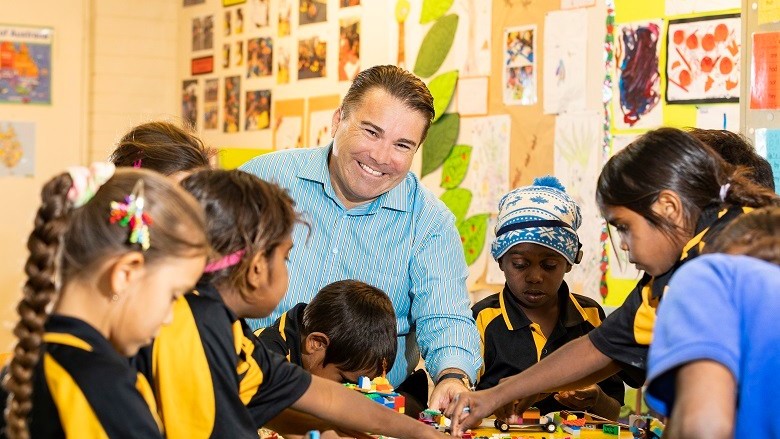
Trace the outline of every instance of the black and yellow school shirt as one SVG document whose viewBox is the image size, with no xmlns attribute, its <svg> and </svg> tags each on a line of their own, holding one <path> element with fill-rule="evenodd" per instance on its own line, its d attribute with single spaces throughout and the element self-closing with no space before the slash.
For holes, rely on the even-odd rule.
<svg viewBox="0 0 780 439">
<path fill-rule="evenodd" d="M 255 334 L 265 345 L 268 349 L 281 355 L 286 357 L 291 363 L 302 366 L 301 351 L 301 330 L 304 311 L 307 305 L 306 303 L 300 303 L 281 315 L 270 327 L 258 329 Z"/>
<path fill-rule="evenodd" d="M 699 255 L 707 243 L 712 241 L 723 228 L 742 214 L 753 210 L 746 207 L 733 207 L 720 210 L 716 205 L 704 209 L 697 223 L 694 236 L 685 246 L 678 262 L 667 272 L 655 278 L 645 273 L 638 283 L 629 294 L 622 305 L 607 318 L 601 326 L 589 333 L 590 340 L 598 350 L 619 364 L 622 369 L 621 375 L 626 382 L 633 387 L 639 387 L 644 383 L 646 376 L 648 348 L 651 343 L 657 308 L 672 276 L 681 265 Z"/>
<path fill-rule="evenodd" d="M 248 326 L 227 307 L 216 289 L 209 284 L 198 284 L 195 292 L 185 295 L 174 304 L 173 324 L 165 326 L 149 348 L 145 348 L 137 358 L 137 367 L 148 376 L 155 392 L 161 417 L 166 428 L 166 438 L 257 438 L 257 429 L 299 399 L 309 387 L 312 377 L 302 369 L 287 362 L 285 358 L 269 351 L 252 333 Z"/>
<path fill-rule="evenodd" d="M 29 424 L 31 438 L 162 438 L 162 425 L 156 415 L 155 402 L 148 381 L 130 365 L 97 330 L 82 320 L 60 315 L 51 315 L 46 323 L 41 356 L 33 377 L 32 409 Z M 2 395 L 0 406 L 4 410 L 7 402 L 6 395 Z M 1 427 L 5 427 L 4 420 L 0 420 Z"/>
<path fill-rule="evenodd" d="M 483 358 L 483 365 L 476 388 L 480 390 L 495 387 L 500 379 L 520 373 L 568 342 L 588 333 L 600 324 L 605 315 L 603 309 L 592 299 L 576 294 L 570 293 L 567 285 L 564 281 L 558 291 L 559 306 L 560 310 L 558 321 L 549 338 L 545 338 L 538 324 L 531 321 L 507 286 L 500 293 L 492 295 L 480 301 L 471 308 L 480 334 Z M 598 383 L 602 390 L 611 397 L 622 403 L 624 395 L 624 385 L 618 377 L 614 376 Z M 549 395 L 535 404 L 542 414 L 569 408 L 554 399 L 553 395 Z"/>
</svg>

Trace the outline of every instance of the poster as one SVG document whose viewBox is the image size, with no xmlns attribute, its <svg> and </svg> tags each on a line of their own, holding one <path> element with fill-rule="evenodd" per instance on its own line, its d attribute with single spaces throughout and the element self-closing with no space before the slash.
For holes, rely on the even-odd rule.
<svg viewBox="0 0 780 439">
<path fill-rule="evenodd" d="M 34 176 L 35 164 L 35 122 L 0 121 L 0 177 L 7 176 L 15 176 L 30 177 Z"/>
<path fill-rule="evenodd" d="M 0 25 L 0 103 L 51 104 L 51 48 L 53 33 L 52 28 L 44 28 Z"/>
<path fill-rule="evenodd" d="M 472 147 L 471 157 L 467 173 L 460 187 L 469 189 L 473 196 L 468 212 L 474 213 L 497 212 L 499 202 L 501 197 L 509 191 L 509 158 L 511 122 L 509 115 L 498 115 L 494 116 L 462 118 L 460 122 L 460 128 L 457 145 L 468 145 Z"/>
<path fill-rule="evenodd" d="M 545 51 L 543 70 L 543 108 L 545 114 L 558 114 L 568 112 L 586 110 L 586 75 L 582 73 L 583 67 L 587 65 L 587 39 L 582 36 L 587 35 L 588 27 L 588 17 L 587 10 L 581 9 L 573 9 L 565 11 L 554 11 L 546 14 L 544 35 Z"/>
<path fill-rule="evenodd" d="M 224 116 L 223 125 L 223 131 L 226 133 L 234 133 L 239 131 L 240 125 L 240 76 L 225 77 L 224 109 L 223 112 Z"/>
<path fill-rule="evenodd" d="M 326 0 L 299 0 L 299 25 L 304 25 L 323 22 L 327 21 L 327 4 Z"/>
<path fill-rule="evenodd" d="M 291 21 L 293 6 L 293 0 L 280 0 L 279 3 L 278 29 L 277 33 L 279 37 L 289 36 L 291 33 Z"/>
<path fill-rule="evenodd" d="M 309 114 L 309 128 L 308 147 L 324 146 L 330 143 L 331 139 L 330 131 L 332 124 L 332 120 L 335 109 L 312 111 Z"/>
<path fill-rule="evenodd" d="M 780 2 L 773 0 L 758 0 L 758 7 L 757 11 L 758 17 L 758 25 L 761 25 L 780 21 Z"/>
<path fill-rule="evenodd" d="M 573 267 L 566 276 L 566 280 L 572 292 L 582 294 L 597 300 L 601 300 L 599 285 L 601 274 L 600 264 L 601 256 L 601 232 L 604 223 L 596 202 L 596 185 L 602 163 L 601 150 L 601 142 L 603 135 L 603 114 L 595 111 L 586 113 L 561 115 L 556 118 L 554 142 L 554 172 L 566 189 L 566 191 L 579 206 L 582 214 L 582 223 L 577 232 L 582 247 L 583 255 L 582 261 Z"/>
<path fill-rule="evenodd" d="M 191 34 L 192 51 L 209 50 L 213 49 L 214 39 L 214 20 L 213 15 L 193 18 L 192 23 L 192 36 Z"/>
<path fill-rule="evenodd" d="M 666 74 L 667 78 L 666 99 L 668 103 L 689 103 L 738 102 L 740 90 L 741 22 L 739 14 L 690 19 L 674 20 L 669 21 L 667 37 L 667 57 Z"/>
<path fill-rule="evenodd" d="M 503 48 L 504 60 L 502 74 L 503 102 L 507 105 L 533 105 L 537 101 L 536 78 L 535 41 L 536 35 L 536 25 L 508 28 L 504 29 Z"/>
<path fill-rule="evenodd" d="M 271 90 L 246 91 L 245 112 L 245 131 L 252 131 L 269 128 L 271 116 Z"/>
<path fill-rule="evenodd" d="M 753 33 L 753 39 L 751 65 L 750 92 L 750 109 L 773 109 L 780 108 L 780 95 L 778 91 L 780 76 L 780 32 L 766 32 L 764 33 Z"/>
<path fill-rule="evenodd" d="M 325 77 L 327 72 L 326 66 L 327 40 L 324 38 L 314 37 L 312 38 L 299 40 L 298 51 L 298 80 Z"/>
<path fill-rule="evenodd" d="M 288 84 L 290 81 L 291 57 L 292 53 L 292 42 L 287 38 L 277 40 L 276 54 L 277 72 L 277 84 Z"/>
<path fill-rule="evenodd" d="M 182 118 L 186 124 L 192 127 L 197 127 L 197 109 L 198 105 L 197 100 L 198 80 L 186 80 L 182 82 Z"/>
<path fill-rule="evenodd" d="M 213 78 L 215 79 L 208 79 L 204 81 L 204 122 L 203 129 L 207 130 L 216 129 L 218 128 L 218 97 L 219 79 Z"/>
<path fill-rule="evenodd" d="M 302 137 L 302 117 L 298 116 L 284 116 L 277 119 L 276 125 L 274 128 L 274 143 L 277 150 L 289 149 L 294 148 L 298 148 L 303 146 Z"/>
<path fill-rule="evenodd" d="M 273 56 L 274 52 L 273 41 L 272 37 L 250 38 L 247 43 L 247 78 L 271 76 L 273 71 Z"/>
<path fill-rule="evenodd" d="M 339 81 L 352 81 L 360 70 L 360 22 L 359 18 L 340 19 L 339 60 L 338 76 Z"/>
<path fill-rule="evenodd" d="M 616 89 L 613 95 L 614 113 L 614 125 L 617 129 L 658 127 L 662 124 L 661 87 L 659 62 L 660 54 L 660 39 L 663 20 L 651 20 L 617 25 L 615 39 L 616 64 L 617 71 L 613 82 Z"/>
<path fill-rule="evenodd" d="M 774 178 L 775 188 L 776 192 L 780 193 L 780 130 L 776 129 L 770 129 L 763 128 L 755 130 L 755 144 L 756 152 L 767 160 L 771 166 Z"/>
<path fill-rule="evenodd" d="M 255 30 L 269 26 L 270 22 L 269 21 L 270 0 L 248 0 L 247 6 L 246 6 L 250 29 Z M 289 25 L 287 29 L 289 32 Z"/>
</svg>

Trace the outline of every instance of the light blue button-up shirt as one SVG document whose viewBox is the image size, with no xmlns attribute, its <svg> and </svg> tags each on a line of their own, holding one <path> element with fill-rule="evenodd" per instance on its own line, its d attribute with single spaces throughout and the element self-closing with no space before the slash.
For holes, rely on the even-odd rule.
<svg viewBox="0 0 780 439">
<path fill-rule="evenodd" d="M 323 286 L 338 280 L 357 279 L 382 289 L 390 298 L 397 314 L 398 352 L 388 378 L 394 386 L 399 385 L 415 367 L 421 353 L 428 370 L 434 378 L 444 368 L 458 368 L 468 373 L 473 383 L 481 363 L 479 336 L 470 310 L 466 284 L 468 272 L 459 235 L 454 225 L 454 217 L 444 204 L 422 185 L 411 171 L 400 184 L 371 202 L 347 210 L 335 194 L 328 170 L 329 146 L 315 149 L 292 149 L 259 156 L 244 164 L 241 169 L 286 188 L 296 203 L 296 208 L 312 229 L 297 224 L 292 235 L 294 246 L 289 260 L 290 282 L 287 294 L 269 318 L 248 320 L 253 329 L 268 326 L 282 314 L 300 302 L 309 302 Z"/>
</svg>

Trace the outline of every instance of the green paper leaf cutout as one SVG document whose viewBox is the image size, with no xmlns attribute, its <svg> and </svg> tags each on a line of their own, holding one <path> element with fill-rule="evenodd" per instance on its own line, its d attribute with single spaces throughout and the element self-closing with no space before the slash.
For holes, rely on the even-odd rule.
<svg viewBox="0 0 780 439">
<path fill-rule="evenodd" d="M 415 62 L 414 73 L 419 76 L 425 78 L 432 76 L 440 68 L 451 48 L 454 38 L 458 23 L 458 16 L 454 14 L 450 14 L 438 19 L 429 30 L 423 40 Z"/>
<path fill-rule="evenodd" d="M 483 249 L 488 225 L 489 214 L 478 214 L 468 218 L 457 226 L 461 239 L 463 245 L 464 253 L 467 265 L 473 264 L 480 255 Z"/>
<path fill-rule="evenodd" d="M 466 145 L 455 145 L 443 165 L 441 182 L 440 187 L 447 189 L 452 189 L 458 187 L 464 179 L 467 172 L 473 147 Z"/>
<path fill-rule="evenodd" d="M 440 197 L 442 201 L 453 213 L 456 219 L 456 224 L 459 224 L 465 217 L 467 213 L 473 196 L 470 190 L 462 188 L 457 188 L 455 189 L 445 191 Z"/>
<path fill-rule="evenodd" d="M 430 126 L 427 137 L 422 146 L 422 165 L 421 176 L 423 177 L 439 168 L 449 155 L 458 136 L 460 116 L 456 113 L 446 113 L 435 123 Z"/>
<path fill-rule="evenodd" d="M 442 74 L 432 79 L 428 85 L 428 87 L 434 99 L 434 104 L 435 114 L 433 122 L 436 122 L 446 110 L 449 105 L 455 90 L 459 75 L 458 70 L 454 70 Z"/>
<path fill-rule="evenodd" d="M 420 24 L 424 24 L 438 19 L 448 11 L 454 2 L 454 0 L 424 0 L 423 2 L 420 20 Z"/>
</svg>

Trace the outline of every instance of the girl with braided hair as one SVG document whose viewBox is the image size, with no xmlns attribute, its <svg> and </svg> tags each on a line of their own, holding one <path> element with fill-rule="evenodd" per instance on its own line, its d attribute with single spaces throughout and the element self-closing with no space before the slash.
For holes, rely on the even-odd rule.
<svg viewBox="0 0 780 439">
<path fill-rule="evenodd" d="M 148 344 L 163 324 L 170 320 L 173 301 L 192 288 L 202 271 L 209 247 L 204 231 L 203 211 L 195 200 L 167 178 L 150 171 L 139 169 L 115 170 L 112 164 L 94 164 L 91 172 L 85 168 L 74 168 L 53 178 L 43 186 L 42 199 L 27 246 L 30 254 L 24 267 L 28 277 L 17 309 L 20 317 L 14 332 L 18 339 L 11 362 L 3 372 L 3 389 L 8 397 L 0 399 L 4 414 L 0 436 L 12 438 L 158 438 L 163 436 L 149 383 L 130 366 L 126 357 L 135 354 L 141 346 Z"/>
</svg>

